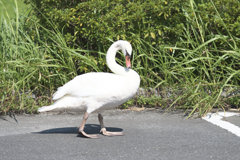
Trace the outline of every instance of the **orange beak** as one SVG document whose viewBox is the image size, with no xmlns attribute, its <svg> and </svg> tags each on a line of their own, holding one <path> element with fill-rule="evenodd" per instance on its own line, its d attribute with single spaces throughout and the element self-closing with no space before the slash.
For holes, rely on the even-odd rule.
<svg viewBox="0 0 240 160">
<path fill-rule="evenodd" d="M 126 64 L 127 68 L 131 68 L 131 64 L 129 55 L 127 55 L 125 56 Z"/>
</svg>

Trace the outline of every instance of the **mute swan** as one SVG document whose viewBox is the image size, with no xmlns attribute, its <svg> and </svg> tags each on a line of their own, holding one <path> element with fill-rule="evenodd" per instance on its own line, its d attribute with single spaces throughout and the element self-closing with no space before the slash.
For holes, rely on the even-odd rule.
<svg viewBox="0 0 240 160">
<path fill-rule="evenodd" d="M 106 109 L 116 107 L 125 102 L 132 97 L 137 91 L 139 87 L 140 83 L 140 78 L 137 72 L 131 69 L 130 57 L 132 52 L 132 48 L 130 43 L 126 41 L 120 40 L 113 43 L 110 47 L 107 52 L 106 58 L 107 64 L 111 71 L 115 73 L 88 73 L 81 75 L 77 76 L 73 79 L 58 89 L 53 95 L 53 100 L 57 100 L 50 106 L 44 106 L 38 109 L 39 112 L 52 111 L 61 111 L 65 110 L 74 111 L 85 111 L 85 113 L 82 122 L 79 127 L 79 133 L 86 137 L 91 138 L 98 138 L 98 135 L 90 135 L 85 133 L 84 130 L 85 123 L 88 118 L 89 114 L 93 112 L 98 112 L 98 117 L 100 124 L 101 128 L 100 132 L 104 135 L 111 136 L 119 135 L 123 135 L 123 132 L 108 132 L 105 127 L 103 123 L 103 118 L 101 113 Z M 118 50 L 121 50 L 125 57 L 126 63 L 127 68 L 123 67 L 116 63 L 115 58 L 116 54 Z"/>
</svg>

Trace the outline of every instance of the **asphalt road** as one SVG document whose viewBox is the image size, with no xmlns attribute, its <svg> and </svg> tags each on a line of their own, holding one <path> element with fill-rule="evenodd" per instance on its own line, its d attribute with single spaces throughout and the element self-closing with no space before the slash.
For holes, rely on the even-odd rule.
<svg viewBox="0 0 240 160">
<path fill-rule="evenodd" d="M 100 128 L 96 112 L 91 114 L 87 122 L 85 129 L 86 133 L 93 134 L 99 134 L 98 139 L 91 139 L 79 137 L 77 132 L 84 113 L 72 114 L 67 113 L 57 114 L 20 115 L 10 116 L 0 116 L 0 160 L 11 159 L 17 160 L 36 159 L 58 159 L 99 160 L 103 159 L 118 160 L 140 159 L 149 160 L 153 159 L 160 160 L 182 160 L 193 160 L 214 159 L 233 160 L 240 159 L 240 137 L 233 134 L 200 118 L 194 119 L 186 119 L 181 112 L 175 112 L 165 113 L 161 110 L 157 109 L 140 111 L 120 110 L 115 109 L 104 112 L 104 121 L 108 131 L 123 131 L 125 135 L 123 136 L 110 137 L 104 136 L 99 133 Z M 240 116 L 235 116 L 228 119 L 236 125 L 240 125 Z"/>
</svg>

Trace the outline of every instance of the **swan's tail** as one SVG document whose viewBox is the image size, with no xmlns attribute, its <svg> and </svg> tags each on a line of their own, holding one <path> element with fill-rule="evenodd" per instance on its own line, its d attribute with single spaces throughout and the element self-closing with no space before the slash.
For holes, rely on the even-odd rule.
<svg viewBox="0 0 240 160">
<path fill-rule="evenodd" d="M 66 94 L 64 89 L 62 88 L 64 87 L 59 87 L 55 93 L 53 95 L 53 100 L 56 100 L 62 97 Z"/>
<path fill-rule="evenodd" d="M 44 112 L 53 110 L 57 108 L 55 105 L 50 105 L 52 106 L 44 106 L 38 109 L 38 112 Z"/>
<path fill-rule="evenodd" d="M 48 106 L 44 106 L 38 109 L 38 112 L 45 112 L 50 111 L 54 112 L 65 111 L 71 111 L 75 112 L 86 111 L 87 107 L 85 104 L 85 100 L 84 102 L 81 98 L 77 98 L 73 96 L 66 95 L 64 96 L 53 103 L 52 105 Z"/>
</svg>

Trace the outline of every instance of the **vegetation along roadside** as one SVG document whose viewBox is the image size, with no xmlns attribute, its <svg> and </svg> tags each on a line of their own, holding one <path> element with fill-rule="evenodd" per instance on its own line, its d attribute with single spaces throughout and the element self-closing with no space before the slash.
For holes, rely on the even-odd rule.
<svg viewBox="0 0 240 160">
<path fill-rule="evenodd" d="M 77 75 L 89 72 L 110 72 L 107 67 L 105 59 L 106 51 L 112 42 L 121 39 L 130 41 L 133 47 L 132 67 L 141 75 L 141 88 L 138 94 L 120 107 L 127 108 L 131 106 L 146 107 L 159 107 L 169 109 L 176 109 L 180 108 L 190 110 L 191 114 L 196 113 L 202 116 L 214 108 L 219 108 L 225 110 L 231 107 L 238 109 L 239 103 L 240 65 L 239 40 L 240 28 L 240 2 L 231 0 L 225 0 L 219 1 L 215 0 L 201 1 L 196 0 L 170 1 L 163 0 L 155 1 L 151 0 L 145 1 L 141 0 L 132 2 L 127 0 L 111 1 L 104 0 L 94 1 L 73 1 L 69 4 L 59 0 L 52 1 L 44 0 L 40 1 L 34 0 L 25 1 L 26 5 L 31 6 L 30 10 L 21 12 L 18 8 L 20 1 L 14 0 L 11 11 L 3 7 L 4 14 L 1 15 L 0 34 L 0 113 L 12 112 L 19 113 L 23 112 L 30 113 L 36 113 L 39 107 L 52 103 L 51 96 L 56 89 Z M 118 55 L 117 62 L 123 65 L 122 56 Z M 2 7 L 7 4 L 0 0 Z M 15 13 L 10 17 L 8 12 Z"/>
</svg>

